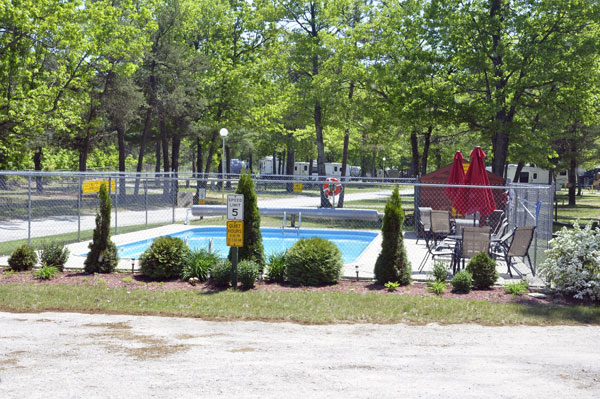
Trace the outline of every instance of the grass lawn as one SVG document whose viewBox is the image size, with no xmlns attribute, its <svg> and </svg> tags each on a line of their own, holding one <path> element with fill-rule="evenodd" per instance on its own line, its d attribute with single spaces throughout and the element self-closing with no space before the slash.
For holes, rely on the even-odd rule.
<svg viewBox="0 0 600 399">
<path fill-rule="evenodd" d="M 581 196 L 576 196 L 576 206 L 568 206 L 568 193 L 565 191 L 557 192 L 558 212 L 558 220 L 564 222 L 572 222 L 579 217 L 584 225 L 587 221 L 583 219 L 593 219 L 598 220 L 600 217 L 600 193 L 584 190 Z"/>
<path fill-rule="evenodd" d="M 313 324 L 334 323 L 395 323 L 422 324 L 434 322 L 443 324 L 472 323 L 487 325 L 530 325 L 587 324 L 600 325 L 600 307 L 576 306 L 536 306 L 520 304 L 503 304 L 484 301 L 472 301 L 403 295 L 365 294 L 299 291 L 228 291 L 170 290 L 117 289 L 94 285 L 2 284 L 0 288 L 0 311 L 25 312 L 58 311 L 194 317 L 213 320 L 249 320 L 282 321 Z"/>
</svg>

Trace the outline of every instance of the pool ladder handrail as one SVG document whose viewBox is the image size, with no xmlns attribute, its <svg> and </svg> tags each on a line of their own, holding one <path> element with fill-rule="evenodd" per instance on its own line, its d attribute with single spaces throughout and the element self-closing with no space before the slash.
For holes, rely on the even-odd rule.
<svg viewBox="0 0 600 399">
<path fill-rule="evenodd" d="M 213 242 L 213 238 L 211 237 L 209 237 L 208 244 L 208 253 L 210 254 L 212 250 Z"/>
<path fill-rule="evenodd" d="M 301 218 L 302 213 L 300 212 L 298 212 L 298 222 L 297 226 L 290 226 L 295 229 L 296 229 L 296 234 L 299 235 L 301 224 L 302 219 Z M 282 229 L 282 234 L 283 236 L 286 227 L 287 217 L 287 212 L 285 211 L 283 212 Z"/>
</svg>

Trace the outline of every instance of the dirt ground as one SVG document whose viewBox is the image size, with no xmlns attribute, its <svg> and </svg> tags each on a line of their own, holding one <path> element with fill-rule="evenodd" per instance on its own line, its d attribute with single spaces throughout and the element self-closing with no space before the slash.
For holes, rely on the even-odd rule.
<svg viewBox="0 0 600 399">
<path fill-rule="evenodd" d="M 74 284 L 81 285 L 86 284 L 97 285 L 101 284 L 113 288 L 130 288 L 149 290 L 168 290 L 177 289 L 215 291 L 220 289 L 205 283 L 198 284 L 193 286 L 186 282 L 175 280 L 164 282 L 154 282 L 139 274 L 124 273 L 102 274 L 89 275 L 81 272 L 64 272 L 59 274 L 51 280 L 39 280 L 30 272 L 8 272 L 4 269 L 0 273 L 0 284 L 18 283 L 29 284 L 58 284 L 69 285 Z M 316 287 L 295 287 L 287 285 L 282 285 L 265 281 L 258 282 L 253 290 L 280 291 L 289 291 L 293 290 L 338 292 L 355 293 L 360 294 L 365 292 L 388 295 L 436 296 L 427 289 L 426 284 L 414 283 L 409 286 L 399 287 L 391 293 L 386 287 L 370 281 L 341 280 L 335 285 Z M 526 296 L 513 296 L 505 292 L 504 288 L 495 288 L 487 290 L 474 290 L 467 294 L 458 294 L 451 291 L 452 287 L 450 283 L 442 296 L 444 298 L 452 298 L 464 300 L 481 300 L 502 303 L 534 303 L 538 304 L 563 303 L 562 299 L 554 298 L 539 299 Z"/>
<path fill-rule="evenodd" d="M 64 313 L 0 313 L 0 398 L 20 398 L 237 398 L 509 398 L 558 397 L 600 398 L 600 327 L 586 326 L 530 327 L 485 327 L 477 325 L 424 326 L 353 324 L 311 326 L 287 323 L 241 322 L 214 322 L 186 318 Z"/>
</svg>

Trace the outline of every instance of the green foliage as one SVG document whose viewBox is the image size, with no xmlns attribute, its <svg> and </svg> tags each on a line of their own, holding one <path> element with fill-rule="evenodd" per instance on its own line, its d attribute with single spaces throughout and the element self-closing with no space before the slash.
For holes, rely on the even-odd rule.
<svg viewBox="0 0 600 399">
<path fill-rule="evenodd" d="M 129 277 L 124 277 L 122 280 L 123 282 L 128 283 L 133 283 L 134 279 L 133 281 L 133 278 Z"/>
<path fill-rule="evenodd" d="M 210 271 L 218 261 L 219 257 L 215 253 L 211 253 L 204 249 L 199 250 L 195 250 L 189 251 L 187 261 L 183 268 L 181 275 L 182 280 L 186 281 L 193 277 L 197 278 L 201 283 L 208 279 Z"/>
<path fill-rule="evenodd" d="M 55 242 L 45 243 L 45 241 L 42 245 L 40 256 L 40 260 L 42 264 L 50 266 L 55 266 L 59 271 L 63 271 L 64 266 L 69 256 L 69 250 L 59 243 Z"/>
<path fill-rule="evenodd" d="M 443 294 L 446 287 L 446 283 L 443 281 L 435 281 L 433 282 L 428 282 L 427 285 L 428 290 L 433 293 L 437 295 L 441 295 Z"/>
<path fill-rule="evenodd" d="M 254 287 L 254 285 L 258 278 L 259 274 L 259 265 L 255 262 L 251 260 L 242 260 L 237 266 L 237 273 L 238 279 L 244 289 L 250 289 Z"/>
<path fill-rule="evenodd" d="M 392 281 L 385 283 L 384 285 L 388 290 L 389 291 L 395 291 L 400 285 L 400 283 L 396 282 L 390 282 Z"/>
<path fill-rule="evenodd" d="M 23 271 L 32 269 L 38 261 L 38 257 L 35 251 L 28 244 L 23 244 L 14 251 L 11 255 L 8 260 L 8 264 L 11 269 L 15 271 Z"/>
<path fill-rule="evenodd" d="M 118 257 L 116 245 L 110 239 L 110 224 L 112 203 L 105 184 L 101 184 L 99 191 L 99 210 L 95 219 L 96 226 L 94 230 L 92 242 L 89 245 L 90 250 L 84 263 L 84 269 L 86 273 L 112 273 L 115 269 L 118 263 Z"/>
<path fill-rule="evenodd" d="M 151 246 L 140 256 L 140 262 L 142 274 L 156 280 L 165 280 L 179 277 L 189 258 L 189 249 L 181 239 L 175 237 L 166 236 L 155 239 Z"/>
<path fill-rule="evenodd" d="M 212 269 L 210 273 L 210 279 L 213 284 L 219 287 L 228 287 L 231 282 L 232 265 L 230 261 L 226 259 L 220 259 Z"/>
<path fill-rule="evenodd" d="M 496 261 L 490 258 L 488 254 L 483 252 L 478 254 L 469 261 L 467 265 L 466 270 L 471 273 L 473 280 L 473 287 L 476 289 L 488 289 L 496 282 L 499 277 L 499 275 L 496 269 Z"/>
<path fill-rule="evenodd" d="M 59 274 L 59 270 L 57 267 L 53 266 L 44 266 L 38 270 L 34 273 L 37 278 L 43 280 L 47 280 L 52 279 L 58 272 Z"/>
<path fill-rule="evenodd" d="M 520 296 L 527 292 L 529 286 L 527 281 L 525 280 L 520 280 L 522 281 L 506 284 L 505 287 L 504 286 L 506 294 L 510 294 L 514 297 L 515 296 Z"/>
<path fill-rule="evenodd" d="M 268 280 L 273 281 L 280 283 L 280 284 L 284 282 L 285 277 L 285 273 L 286 259 L 287 251 L 276 253 L 269 255 L 268 260 L 268 266 L 266 275 Z"/>
<path fill-rule="evenodd" d="M 453 287 L 453 291 L 459 293 L 468 293 L 472 290 L 473 280 L 471 273 L 465 270 L 462 270 L 454 275 L 451 281 Z"/>
<path fill-rule="evenodd" d="M 243 247 L 238 248 L 238 258 L 240 261 L 245 260 L 252 260 L 259 264 L 261 273 L 265 264 L 264 250 L 262 242 L 262 235 L 260 229 L 260 215 L 257 204 L 257 197 L 254 190 L 254 183 L 252 179 L 249 175 L 243 174 L 239 178 L 238 187 L 235 193 L 244 195 L 244 232 Z M 232 260 L 231 248 L 228 259 Z"/>
<path fill-rule="evenodd" d="M 411 266 L 406 253 L 403 240 L 402 226 L 404 219 L 404 213 L 398 187 L 396 185 L 391 196 L 386 204 L 382 230 L 383 235 L 382 248 L 376 262 L 374 271 L 376 280 L 380 284 L 390 281 L 396 281 L 403 285 L 409 284 L 411 280 Z"/>
<path fill-rule="evenodd" d="M 436 282 L 442 282 L 446 281 L 447 275 L 447 271 L 445 263 L 441 262 L 435 262 L 434 264 L 432 273 Z"/>
<path fill-rule="evenodd" d="M 295 285 L 304 285 L 313 286 L 327 284 L 333 284 L 339 280 L 343 263 L 341 253 L 335 244 L 328 240 L 318 237 L 313 237 L 308 239 L 302 239 L 296 242 L 288 251 L 286 257 L 286 265 L 285 274 L 291 283 Z"/>
</svg>

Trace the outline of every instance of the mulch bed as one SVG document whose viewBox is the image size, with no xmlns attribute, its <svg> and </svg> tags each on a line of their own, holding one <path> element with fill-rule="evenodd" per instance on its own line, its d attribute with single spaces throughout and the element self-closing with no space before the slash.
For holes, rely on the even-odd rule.
<svg viewBox="0 0 600 399">
<path fill-rule="evenodd" d="M 207 283 L 200 283 L 193 286 L 187 282 L 176 280 L 161 282 L 153 281 L 139 274 L 125 273 L 101 274 L 88 274 L 81 272 L 66 271 L 58 274 L 51 280 L 41 280 L 35 277 L 31 271 L 11 273 L 5 269 L 0 272 L 0 284 L 9 284 L 88 285 L 104 286 L 117 289 L 121 288 L 151 290 L 187 290 L 218 291 L 222 289 Z M 299 287 L 262 281 L 257 283 L 253 290 L 260 291 L 289 291 L 312 292 L 335 292 L 361 294 L 370 293 L 385 295 L 408 295 L 424 297 L 435 297 L 436 295 L 428 291 L 426 284 L 420 283 L 414 283 L 408 286 L 399 287 L 394 291 L 390 291 L 384 286 L 368 281 L 341 280 L 335 285 L 312 287 Z M 516 303 L 536 305 L 563 304 L 582 304 L 562 298 L 534 298 L 526 295 L 520 296 L 514 296 L 505 293 L 504 288 L 495 288 L 487 290 L 474 290 L 467 294 L 459 294 L 451 292 L 451 288 L 449 284 L 447 290 L 441 297 L 471 301 L 471 300 L 501 303 Z"/>
</svg>

